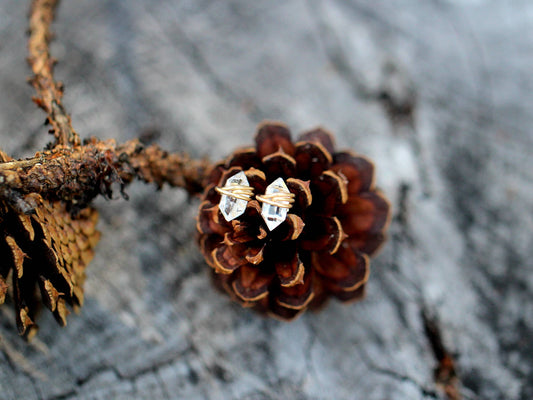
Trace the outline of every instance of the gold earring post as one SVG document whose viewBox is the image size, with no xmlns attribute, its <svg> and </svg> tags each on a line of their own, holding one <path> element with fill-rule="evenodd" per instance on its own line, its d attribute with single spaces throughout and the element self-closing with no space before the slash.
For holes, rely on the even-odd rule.
<svg viewBox="0 0 533 400">
<path fill-rule="evenodd" d="M 247 201 L 250 201 L 253 194 L 253 187 L 247 186 L 230 184 L 230 185 L 221 188 L 217 186 L 215 189 L 219 194 Z"/>
<path fill-rule="evenodd" d="M 273 193 L 261 195 L 257 195 L 256 198 L 259 201 L 277 207 L 290 209 L 295 200 L 294 199 L 295 195 L 292 193 L 279 192 L 277 193 Z"/>
</svg>

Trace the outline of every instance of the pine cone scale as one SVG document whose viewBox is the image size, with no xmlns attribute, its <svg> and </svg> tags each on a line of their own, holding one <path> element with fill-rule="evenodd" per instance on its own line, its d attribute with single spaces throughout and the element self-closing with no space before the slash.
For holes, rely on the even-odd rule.
<svg viewBox="0 0 533 400">
<path fill-rule="evenodd" d="M 9 287 L 6 281 L 2 275 L 0 275 L 0 305 L 4 303 L 5 302 L 5 298 Z"/>
<path fill-rule="evenodd" d="M 335 217 L 329 217 L 315 216 L 313 219 L 309 218 L 301 240 L 300 246 L 303 250 L 312 251 L 326 251 L 330 253 L 335 253 L 339 246 L 346 236 L 343 231 L 340 221 Z"/>
<path fill-rule="evenodd" d="M 25 214 L 19 214 L 18 217 L 23 227 L 24 232 L 26 232 L 28 236 L 29 241 L 33 241 L 35 237 L 35 233 L 31 220 L 30 216 L 29 216 Z"/>
<path fill-rule="evenodd" d="M 334 137 L 332 133 L 320 127 L 303 133 L 298 137 L 298 142 L 305 142 L 318 143 L 331 155 L 335 155 L 335 144 Z"/>
<path fill-rule="evenodd" d="M 35 313 L 31 311 L 35 309 L 34 307 L 36 303 L 35 298 L 32 292 L 24 289 L 28 284 L 30 280 L 28 275 L 19 278 L 15 273 L 12 273 L 13 301 L 14 300 L 16 322 L 18 331 L 20 335 L 24 334 L 33 336 L 36 332 L 36 327 L 33 321 L 35 317 Z"/>
<path fill-rule="evenodd" d="M 212 250 L 212 258 L 214 265 L 215 271 L 219 273 L 226 274 L 230 274 L 237 269 L 247 263 L 242 257 L 236 257 L 231 247 L 233 246 L 221 245 Z"/>
<path fill-rule="evenodd" d="M 338 207 L 345 203 L 348 199 L 345 179 L 334 172 L 327 170 L 316 179 L 311 182 L 311 191 L 315 193 L 320 193 L 322 196 L 316 196 L 312 205 L 313 210 L 317 215 L 330 216 L 336 214 L 338 211 Z"/>
<path fill-rule="evenodd" d="M 306 141 L 296 143 L 295 159 L 296 159 L 298 166 L 298 175 L 306 179 L 313 179 L 321 175 L 322 172 L 327 170 L 330 168 L 332 161 L 332 156 L 320 143 L 304 142 Z"/>
<path fill-rule="evenodd" d="M 294 310 L 302 310 L 306 308 L 312 300 L 314 296 L 314 293 L 312 285 L 313 280 L 311 271 L 308 271 L 304 276 L 302 283 L 288 287 L 280 287 L 279 293 L 276 297 L 277 304 L 283 307 Z"/>
<path fill-rule="evenodd" d="M 290 177 L 294 177 L 296 173 L 296 160 L 292 157 L 282 151 L 279 151 L 270 155 L 263 157 L 262 163 L 269 174 L 267 177 L 270 180 L 276 179 L 278 177 L 282 177 L 286 179 Z"/>
<path fill-rule="evenodd" d="M 280 260 L 275 263 L 275 268 L 277 276 L 280 281 L 280 285 L 284 287 L 291 287 L 303 283 L 303 281 L 305 270 L 304 264 L 300 260 L 296 252 L 293 257 L 287 260 Z"/>
<path fill-rule="evenodd" d="M 235 166 L 239 166 L 244 170 L 248 170 L 258 168 L 261 164 L 260 158 L 258 156 L 254 147 L 248 147 L 246 148 L 238 149 L 229 157 L 226 163 L 229 167 Z M 218 181 L 218 177 L 216 180 Z"/>
<path fill-rule="evenodd" d="M 273 278 L 273 274 L 266 274 L 256 268 L 245 265 L 239 269 L 234 281 L 233 281 L 232 286 L 236 295 L 246 302 L 254 302 L 268 296 L 269 286 Z"/>
<path fill-rule="evenodd" d="M 374 188 L 374 166 L 372 162 L 365 157 L 348 152 L 340 152 L 335 154 L 334 165 L 332 166 L 332 170 L 340 175 L 344 176 L 348 183 L 347 188 L 348 195 L 354 195 L 362 192 L 366 192 Z"/>
<path fill-rule="evenodd" d="M 285 222 L 285 226 L 287 227 L 287 234 L 283 236 L 282 241 L 293 241 L 299 238 L 305 228 L 305 224 L 301 217 L 295 214 L 289 213 Z"/>
<path fill-rule="evenodd" d="M 314 254 L 312 262 L 318 274 L 320 274 L 330 289 L 332 288 L 336 291 L 352 291 L 356 289 L 367 281 L 369 274 L 369 261 L 368 256 L 360 252 L 353 251 L 348 244 L 344 244 L 337 253 L 333 255 L 323 252 Z"/>
<path fill-rule="evenodd" d="M 292 178 L 287 179 L 287 184 L 289 191 L 295 195 L 295 203 L 293 206 L 294 212 L 301 212 L 311 205 L 313 200 L 311 191 L 310 186 L 310 181 L 304 181 L 300 179 Z"/>
<path fill-rule="evenodd" d="M 5 240 L 11 251 L 11 258 L 12 264 L 16 273 L 17 278 L 22 278 L 24 271 L 23 265 L 24 259 L 28 257 L 26 253 L 25 254 L 17 244 L 14 238 L 10 236 L 5 236 Z"/>
<path fill-rule="evenodd" d="M 60 294 L 59 293 L 51 282 L 47 279 L 41 276 L 39 280 L 41 295 L 44 304 L 50 311 L 54 312 L 56 309 Z"/>
<path fill-rule="evenodd" d="M 380 192 L 365 192 L 355 196 L 350 196 L 347 202 L 343 206 L 339 207 L 339 213 L 346 233 L 350 235 L 362 233 L 371 234 L 382 232 L 389 223 L 389 203 Z"/>
<path fill-rule="evenodd" d="M 256 151 L 259 158 L 262 159 L 267 156 L 281 150 L 288 155 L 294 155 L 295 147 L 292 141 L 289 129 L 283 124 L 265 122 L 259 126 L 255 141 L 256 143 Z"/>
</svg>

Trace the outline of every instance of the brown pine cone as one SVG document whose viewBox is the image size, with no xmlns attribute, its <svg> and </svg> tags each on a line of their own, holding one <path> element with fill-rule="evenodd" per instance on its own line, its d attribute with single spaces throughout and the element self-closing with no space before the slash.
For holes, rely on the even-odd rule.
<svg viewBox="0 0 533 400">
<path fill-rule="evenodd" d="M 65 326 L 68 313 L 67 304 L 75 310 L 83 304 L 83 285 L 85 278 L 85 268 L 93 258 L 93 250 L 101 234 L 95 229 L 98 217 L 97 211 L 90 208 L 83 209 L 77 217 L 73 218 L 63 202 L 57 201 L 51 202 L 44 199 L 39 194 L 29 194 L 23 200 L 35 207 L 32 214 L 24 214 L 4 202 L 0 201 L 0 304 L 4 303 L 6 294 L 10 293 L 14 304 L 16 321 L 19 333 L 29 339 L 37 333 L 37 326 L 34 321 L 42 303 L 53 313 L 58 323 Z M 0 151 L 0 161 L 9 161 L 8 157 Z"/>
<path fill-rule="evenodd" d="M 214 283 L 243 305 L 283 319 L 292 319 L 308 308 L 315 308 L 332 295 L 342 301 L 359 300 L 364 294 L 364 287 L 369 275 L 369 259 L 383 243 L 390 216 L 389 203 L 382 193 L 374 189 L 374 166 L 367 158 L 348 152 L 335 152 L 332 135 L 320 128 L 302 134 L 296 143 L 292 141 L 288 127 L 279 123 L 264 123 L 258 127 L 255 147 L 238 149 L 225 160 L 214 167 L 203 195 L 198 218 L 199 243 L 206 261 L 213 269 Z M 288 212 L 284 221 L 275 223 L 262 217 L 262 210 L 271 198 L 264 196 L 267 187 L 276 185 L 280 176 L 294 197 L 294 203 L 288 209 L 289 194 L 274 199 L 275 204 Z M 232 198 L 234 203 L 225 201 L 219 190 L 237 183 L 243 186 L 252 186 L 254 195 L 242 209 L 243 213 L 228 222 L 218 206 L 222 198 L 225 215 L 237 209 L 239 199 Z M 248 183 L 234 176 L 243 170 Z M 266 210 L 279 212 L 279 207 Z M 233 204 L 233 209 L 224 209 Z M 283 191 L 280 185 L 277 191 Z"/>
</svg>

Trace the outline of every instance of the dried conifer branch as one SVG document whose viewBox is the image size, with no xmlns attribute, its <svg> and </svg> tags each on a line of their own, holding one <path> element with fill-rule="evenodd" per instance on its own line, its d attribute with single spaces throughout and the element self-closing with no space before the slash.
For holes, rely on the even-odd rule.
<svg viewBox="0 0 533 400">
<path fill-rule="evenodd" d="M 30 13 L 29 62 L 34 74 L 30 81 L 38 94 L 33 100 L 47 113 L 56 141 L 45 150 L 28 159 L 16 161 L 0 150 L 0 271 L 0 304 L 4 303 L 7 294 L 13 301 L 18 332 L 29 340 L 37 331 L 36 318 L 43 305 L 51 311 L 61 325 L 65 325 L 69 309 L 77 310 L 83 303 L 83 285 L 85 278 L 85 269 L 92 259 L 100 234 L 96 228 L 99 213 L 88 205 L 99 193 L 110 198 L 114 182 L 120 184 L 122 195 L 124 187 L 135 179 L 156 183 L 159 188 L 165 183 L 186 189 L 191 195 L 201 192 L 212 165 L 206 160 L 191 160 L 187 155 L 171 154 L 154 145 L 145 148 L 137 139 L 118 146 L 114 140 L 103 141 L 93 138 L 81 143 L 61 102 L 64 87 L 53 79 L 54 60 L 50 57 L 49 44 L 51 38 L 50 27 L 58 0 L 33 0 Z"/>
<path fill-rule="evenodd" d="M 202 191 L 204 178 L 210 169 L 209 161 L 190 160 L 187 156 L 167 153 L 156 146 L 143 147 L 138 140 L 132 140 L 118 147 L 114 140 L 102 141 L 93 138 L 81 146 L 70 147 L 63 145 L 38 153 L 31 159 L 15 161 L 0 150 L 0 254 L 2 261 L 0 265 L 0 304 L 4 303 L 7 294 L 12 299 L 19 333 L 28 339 L 35 335 L 38 328 L 35 322 L 42 305 L 49 309 L 61 325 L 65 326 L 69 308 L 76 310 L 83 305 L 83 284 L 85 280 L 85 270 L 92 258 L 101 234 L 95 229 L 99 212 L 88 206 L 92 199 L 99 194 L 111 196 L 112 183 L 119 182 L 122 188 L 136 178 L 162 186 L 165 182 L 173 186 L 183 187 L 191 193 Z"/>
<path fill-rule="evenodd" d="M 208 158 L 198 159 L 192 159 L 186 154 L 169 153 L 156 145 L 143 148 L 137 140 L 132 140 L 118 148 L 119 158 L 124 159 L 125 154 L 128 158 L 126 161 L 134 170 L 137 178 L 148 183 L 156 183 L 159 188 L 166 183 L 173 187 L 179 187 L 185 189 L 190 195 L 199 194 L 204 190 L 207 177 L 213 167 Z M 127 176 L 121 175 L 122 181 L 126 181 Z"/>
<path fill-rule="evenodd" d="M 52 37 L 50 26 L 53 20 L 55 8 L 58 2 L 57 0 L 34 0 L 31 5 L 29 21 L 29 36 L 28 47 L 29 53 L 28 62 L 34 75 L 30 80 L 38 95 L 33 98 L 34 102 L 48 114 L 48 120 L 52 127 L 57 144 L 68 145 L 79 145 L 81 140 L 72 127 L 71 120 L 61 103 L 61 99 L 63 95 L 63 84 L 54 81 L 53 72 L 55 61 L 50 55 L 49 44 Z"/>
<path fill-rule="evenodd" d="M 61 199 L 74 205 L 78 209 L 87 206 L 92 199 L 100 194 L 110 196 L 112 183 L 118 183 L 124 186 L 137 178 L 145 182 L 155 182 L 160 188 L 165 182 L 171 186 L 185 188 L 191 195 L 203 191 L 203 181 L 210 168 L 209 160 L 191 160 L 187 155 L 171 154 L 154 145 L 145 148 L 138 140 L 131 140 L 118 147 L 114 140 L 100 141 L 92 138 L 82 146 L 71 147 L 57 146 L 53 149 L 37 153 L 32 159 L 0 163 L 0 198 L 9 201 L 13 199 L 13 192 L 22 195 L 36 193 L 50 199 Z"/>
<path fill-rule="evenodd" d="M 53 68 L 55 61 L 50 55 L 49 45 L 52 35 L 50 30 L 58 0 L 33 0 L 30 12 L 29 30 L 30 34 L 28 43 L 29 53 L 28 60 L 34 75 L 30 81 L 38 95 L 33 99 L 48 115 L 48 121 L 52 126 L 56 142 L 52 150 L 38 153 L 32 159 L 6 162 L 0 165 L 0 199 L 13 199 L 14 195 L 37 193 L 47 198 L 63 200 L 73 204 L 79 209 L 87 205 L 98 194 L 110 195 L 111 185 L 115 182 L 125 185 L 136 177 L 146 182 L 154 182 L 160 187 L 166 182 L 172 186 L 183 187 L 191 193 L 198 193 L 203 189 L 202 181 L 209 166 L 208 160 L 192 160 L 186 155 L 170 154 L 156 146 L 144 148 L 136 139 L 118 147 L 114 141 L 99 141 L 93 138 L 81 147 L 79 135 L 73 129 L 70 118 L 61 103 L 63 92 L 62 84 L 53 80 Z"/>
</svg>

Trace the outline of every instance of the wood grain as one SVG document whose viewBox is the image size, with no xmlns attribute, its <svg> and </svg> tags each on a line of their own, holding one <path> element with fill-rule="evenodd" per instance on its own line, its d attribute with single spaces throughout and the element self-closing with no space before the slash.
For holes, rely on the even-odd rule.
<svg viewBox="0 0 533 400">
<path fill-rule="evenodd" d="M 60 60 L 54 73 L 65 85 L 64 105 L 71 114 L 73 125 L 82 138 L 94 135 L 123 142 L 141 135 L 155 139 L 165 149 L 222 158 L 236 146 L 251 144 L 256 124 L 265 118 L 285 121 L 295 133 L 322 124 L 336 134 L 339 147 L 349 147 L 372 158 L 377 164 L 377 183 L 392 201 L 395 212 L 389 242 L 373 262 L 366 300 L 346 307 L 333 302 L 319 314 L 308 314 L 291 324 L 263 319 L 230 303 L 212 289 L 194 239 L 196 203 L 179 191 L 135 184 L 128 189 L 130 200 L 98 201 L 103 239 L 87 272 L 86 301 L 81 313 L 69 319 L 67 328 L 58 328 L 50 315 L 41 317 L 38 340 L 28 346 L 17 336 L 9 306 L 0 308 L 0 398 L 5 399 L 410 399 L 445 398 L 445 383 L 434 380 L 439 362 L 434 337 L 427 332 L 428 315 L 457 371 L 458 389 L 464 399 L 530 399 L 533 395 L 533 263 L 533 201 L 532 66 L 533 8 L 530 1 L 378 1 L 361 0 L 257 1 L 84 0 L 60 4 L 51 54 Z M 2 149 L 14 157 L 30 156 L 48 141 L 42 113 L 31 102 L 32 90 L 24 81 L 31 74 L 25 64 L 27 3 L 5 0 L 0 4 L 0 136 Z"/>
</svg>

